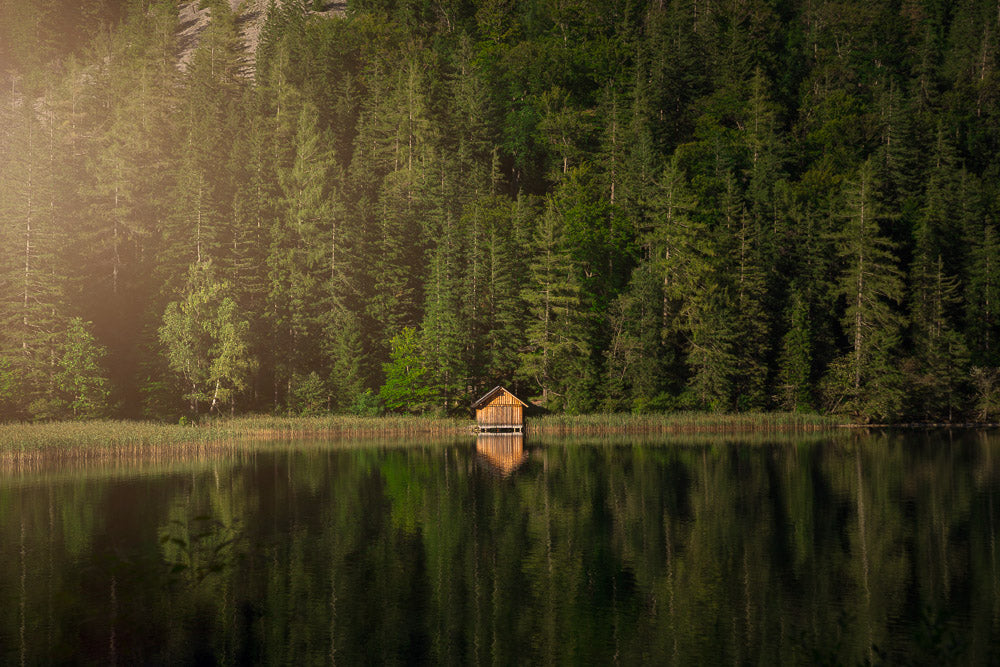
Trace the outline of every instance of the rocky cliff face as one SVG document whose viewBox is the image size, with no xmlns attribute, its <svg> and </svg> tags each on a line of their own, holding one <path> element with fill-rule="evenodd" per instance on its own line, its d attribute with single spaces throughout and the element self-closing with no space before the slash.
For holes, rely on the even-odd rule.
<svg viewBox="0 0 1000 667">
<path fill-rule="evenodd" d="M 244 47 L 244 72 L 249 78 L 254 75 L 255 58 L 261 32 L 265 21 L 270 0 L 228 0 L 231 9 L 236 14 Z M 181 70 L 185 70 L 199 42 L 200 35 L 211 21 L 211 9 L 200 7 L 202 0 L 187 0 L 179 4 L 179 35 L 180 55 L 178 66 Z M 322 10 L 311 10 L 315 15 L 342 15 L 346 10 L 346 0 L 324 1 Z M 280 6 L 282 0 L 276 0 Z"/>
</svg>

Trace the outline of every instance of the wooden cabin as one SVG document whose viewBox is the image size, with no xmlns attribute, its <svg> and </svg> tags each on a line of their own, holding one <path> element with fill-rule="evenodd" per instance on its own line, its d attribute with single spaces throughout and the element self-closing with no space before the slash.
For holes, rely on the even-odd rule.
<svg viewBox="0 0 1000 667">
<path fill-rule="evenodd" d="M 529 406 L 503 387 L 497 386 L 473 404 L 471 408 L 475 410 L 478 432 L 504 432 L 519 433 L 523 432 L 524 416 L 524 410 Z"/>
<path fill-rule="evenodd" d="M 476 444 L 476 452 L 488 463 L 503 476 L 508 476 L 527 461 L 528 457 L 523 447 L 524 438 L 523 434 L 499 433 L 478 434 Z"/>
</svg>

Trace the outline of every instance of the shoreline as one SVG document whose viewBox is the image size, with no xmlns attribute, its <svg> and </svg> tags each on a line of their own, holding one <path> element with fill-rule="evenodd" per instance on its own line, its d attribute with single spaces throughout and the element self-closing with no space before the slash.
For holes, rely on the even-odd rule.
<svg viewBox="0 0 1000 667">
<path fill-rule="evenodd" d="M 51 461 L 88 461 L 143 458 L 154 460 L 177 459 L 257 450 L 261 443 L 302 439 L 322 439 L 369 441 L 412 439 L 416 441 L 475 437 L 473 419 L 408 416 L 355 417 L 349 416 L 305 417 L 262 416 L 209 419 L 199 424 L 186 425 L 139 421 L 95 421 L 0 424 L 0 467 L 16 467 Z M 634 415 L 627 414 L 547 415 L 526 420 L 525 436 L 657 436 L 807 434 L 833 433 L 865 429 L 881 430 L 988 429 L 1000 426 L 996 424 L 854 424 L 839 418 L 813 414 L 785 413 L 742 413 L 738 414 L 668 413 Z"/>
</svg>

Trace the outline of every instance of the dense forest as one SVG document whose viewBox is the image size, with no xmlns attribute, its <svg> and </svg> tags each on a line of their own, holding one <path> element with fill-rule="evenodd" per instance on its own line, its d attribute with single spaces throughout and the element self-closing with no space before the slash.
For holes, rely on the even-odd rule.
<svg viewBox="0 0 1000 667">
<path fill-rule="evenodd" d="M 213 17 L 182 64 L 178 1 L 0 0 L 0 416 L 11 420 L 115 415 L 174 418 L 186 412 L 462 412 L 478 394 L 500 383 L 554 411 L 817 410 L 868 420 L 995 419 L 1000 413 L 1000 6 L 997 0 L 658 0 L 357 0 L 338 13 L 310 0 L 271 2 L 255 52 L 248 53 L 240 30 L 245 18 L 225 0 L 201 0 Z"/>
</svg>

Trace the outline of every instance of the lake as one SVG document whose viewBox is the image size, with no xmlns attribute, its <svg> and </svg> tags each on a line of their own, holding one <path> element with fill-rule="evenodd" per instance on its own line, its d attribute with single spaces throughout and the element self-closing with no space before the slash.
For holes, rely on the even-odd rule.
<svg viewBox="0 0 1000 667">
<path fill-rule="evenodd" d="M 523 663 L 659 664 L 920 663 L 983 663 L 1000 656 L 1000 432 L 937 432 L 827 436 L 558 439 L 540 437 L 434 442 L 287 442 L 216 460 L 79 465 L 0 473 L 0 664 L 367 663 L 500 664 Z"/>
</svg>

